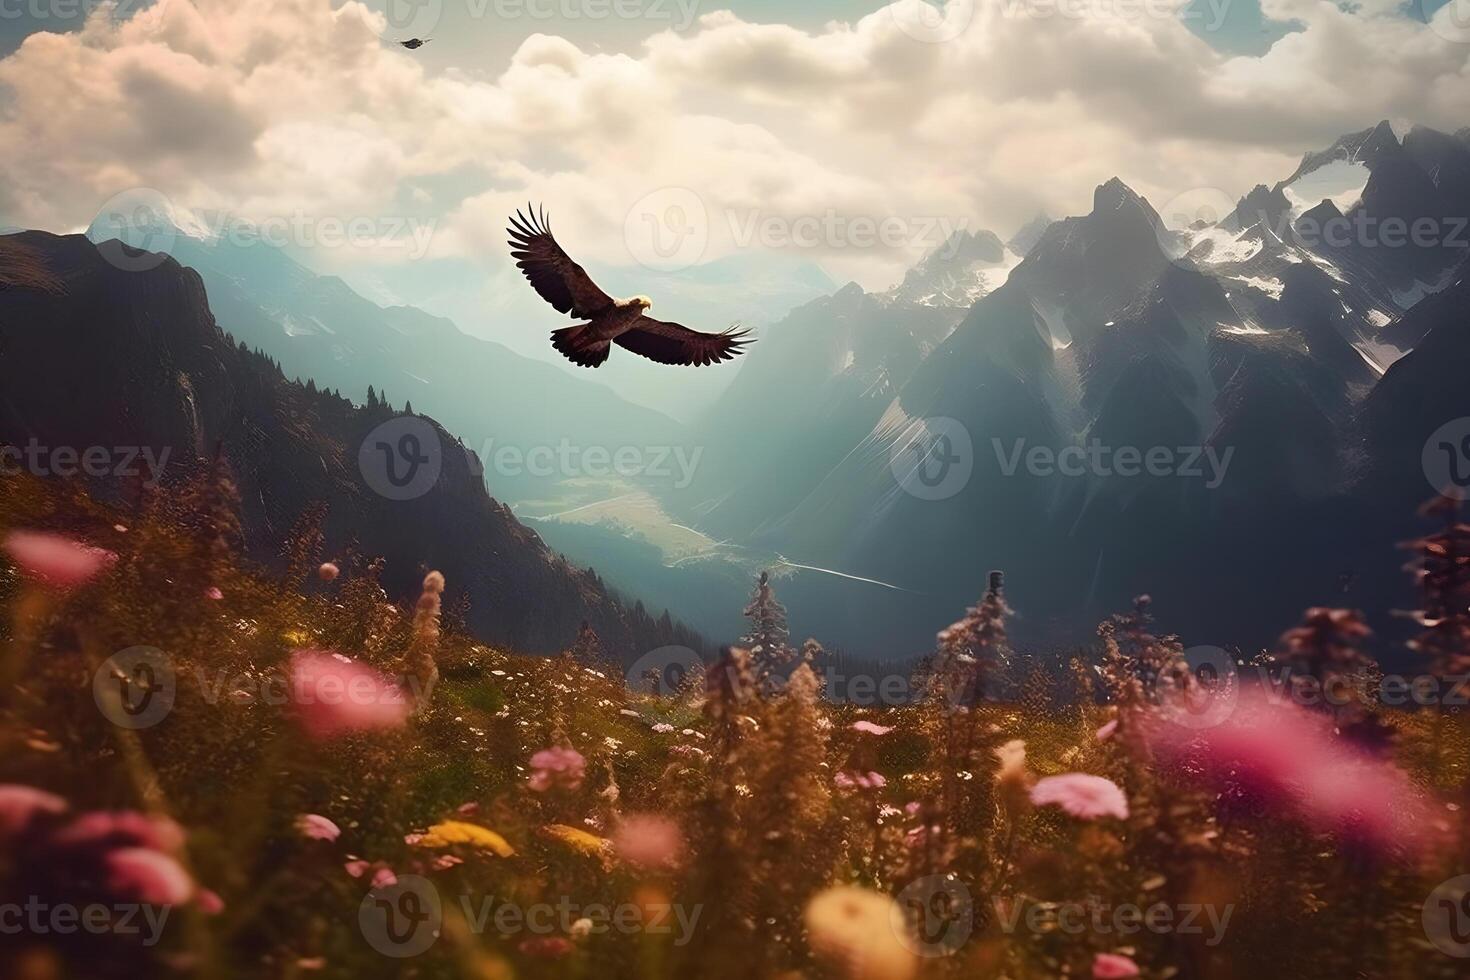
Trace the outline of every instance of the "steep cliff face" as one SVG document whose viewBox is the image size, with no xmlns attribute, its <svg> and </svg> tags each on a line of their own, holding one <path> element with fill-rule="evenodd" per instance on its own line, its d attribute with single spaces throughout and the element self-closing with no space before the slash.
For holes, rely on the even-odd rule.
<svg viewBox="0 0 1470 980">
<path fill-rule="evenodd" d="M 569 645 L 584 619 L 598 632 L 609 652 L 629 659 L 667 643 L 698 644 L 698 639 L 666 618 L 661 622 L 611 596 L 595 575 L 568 564 L 487 493 L 476 456 L 430 418 L 399 415 L 385 406 L 357 407 L 341 397 L 287 380 L 273 362 L 236 344 L 214 320 L 201 277 L 172 260 L 109 243 L 99 248 L 82 237 L 26 233 L 0 238 L 0 442 L 17 446 L 139 448 L 166 462 L 161 482 L 182 477 L 199 459 L 221 448 L 239 483 L 248 550 L 257 560 L 271 562 L 291 524 L 313 504 L 325 504 L 327 547 L 336 550 L 350 545 L 386 560 L 383 581 L 390 594 L 409 594 L 427 567 L 440 569 L 455 591 L 468 595 L 470 627 L 482 638 L 532 652 L 556 652 Z M 386 484 L 374 462 L 380 441 L 395 451 L 403 431 L 416 435 L 415 454 L 437 478 L 416 484 L 406 494 Z"/>
</svg>

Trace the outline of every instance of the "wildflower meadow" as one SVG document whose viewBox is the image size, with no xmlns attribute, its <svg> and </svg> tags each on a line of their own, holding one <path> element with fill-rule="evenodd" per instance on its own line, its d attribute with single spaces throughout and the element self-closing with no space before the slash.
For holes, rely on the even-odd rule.
<svg viewBox="0 0 1470 980">
<path fill-rule="evenodd" d="M 451 583 L 430 567 L 413 595 L 388 595 L 373 554 L 325 552 L 317 514 L 283 535 L 279 564 L 268 568 L 241 559 L 230 478 L 216 469 L 179 493 L 148 495 L 125 507 L 32 479 L 9 479 L 0 498 L 0 739 L 0 971 L 17 978 L 156 976 L 565 978 L 995 978 L 1464 977 L 1470 957 L 1470 733 L 1456 694 L 1470 658 L 1470 529 L 1447 500 L 1425 508 L 1426 536 L 1407 547 L 1424 606 L 1414 614 L 1418 688 L 1436 696 L 1396 704 L 1374 655 L 1374 625 L 1349 609 L 1307 609 L 1275 648 L 1206 659 L 1155 624 L 1164 616 L 1145 596 L 1100 626 L 1094 643 L 1046 658 L 1021 656 L 1007 641 L 1012 601 L 1002 575 L 937 638 L 933 655 L 903 669 L 903 699 L 833 699 L 827 677 L 842 666 L 815 641 L 792 645 L 775 581 L 759 576 L 739 643 L 630 665 L 606 652 L 590 627 L 562 657 L 532 657 L 474 642 Z"/>
</svg>

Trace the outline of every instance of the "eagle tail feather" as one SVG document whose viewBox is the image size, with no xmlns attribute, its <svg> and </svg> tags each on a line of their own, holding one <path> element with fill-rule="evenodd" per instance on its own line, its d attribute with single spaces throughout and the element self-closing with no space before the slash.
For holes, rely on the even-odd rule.
<svg viewBox="0 0 1470 980">
<path fill-rule="evenodd" d="M 553 331 L 551 335 L 553 347 L 573 362 L 583 367 L 596 368 L 606 361 L 610 350 L 610 342 L 606 340 L 599 340 L 591 329 L 591 324 L 582 324 Z"/>
</svg>

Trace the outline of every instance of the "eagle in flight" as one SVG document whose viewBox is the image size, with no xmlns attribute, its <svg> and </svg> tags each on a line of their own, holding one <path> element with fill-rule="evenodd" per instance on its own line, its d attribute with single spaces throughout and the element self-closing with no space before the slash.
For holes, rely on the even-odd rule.
<svg viewBox="0 0 1470 980">
<path fill-rule="evenodd" d="M 401 46 L 409 50 L 416 50 L 430 42 L 430 38 L 421 39 L 417 38 L 412 38 L 405 41 L 398 42 Z"/>
<path fill-rule="evenodd" d="M 561 354 L 580 366 L 595 368 L 606 362 L 612 343 L 662 364 L 701 366 L 729 360 L 743 352 L 750 331 L 731 328 L 719 333 L 705 333 L 645 315 L 652 303 L 646 295 L 616 300 L 596 285 L 580 265 L 571 259 L 552 236 L 544 209 L 539 215 L 529 204 L 525 216 L 518 210 L 507 231 L 517 264 L 538 294 L 558 311 L 586 322 L 551 332 L 552 344 Z"/>
</svg>

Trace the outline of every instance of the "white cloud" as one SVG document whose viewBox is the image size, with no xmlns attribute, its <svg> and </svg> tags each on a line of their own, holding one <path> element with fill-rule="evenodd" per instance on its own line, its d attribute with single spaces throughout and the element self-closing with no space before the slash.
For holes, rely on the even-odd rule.
<svg viewBox="0 0 1470 980">
<path fill-rule="evenodd" d="M 1095 0 L 1050 15 L 1040 0 L 979 4 L 963 34 L 943 44 L 916 40 L 889 10 L 813 32 L 712 12 L 691 33 L 654 33 L 636 55 L 587 52 L 558 37 L 532 34 L 498 76 L 427 72 L 419 59 L 382 40 L 383 19 L 354 1 L 334 9 L 330 0 L 165 0 L 119 23 L 100 12 L 73 35 L 36 34 L 0 64 L 0 174 L 9 223 L 67 230 L 87 223 L 100 203 L 126 187 L 149 186 L 192 208 L 222 208 L 254 219 L 301 212 L 344 219 L 393 213 L 436 222 L 431 254 L 483 256 L 488 271 L 504 270 L 504 215 L 529 196 L 549 203 L 574 254 L 614 264 L 630 261 L 623 225 L 633 204 L 663 186 L 696 192 L 711 218 L 706 258 L 739 248 L 753 218 L 783 223 L 821 218 L 825 227 L 815 247 L 788 247 L 870 287 L 883 287 L 932 242 L 932 219 L 1008 232 L 1039 210 L 1062 215 L 1087 208 L 1093 186 L 1116 173 L 1160 205 L 1179 192 L 1207 186 L 1238 196 L 1257 181 L 1286 176 L 1301 153 L 1386 116 L 1459 129 L 1470 88 L 1470 49 L 1396 14 L 1388 0 L 1346 11 L 1330 1 L 1264 0 L 1268 14 L 1303 24 L 1261 57 L 1226 57 L 1155 6 Z M 855 221 L 908 220 L 909 240 L 854 245 Z M 400 261 L 401 251 L 325 258 L 331 261 Z"/>
</svg>

